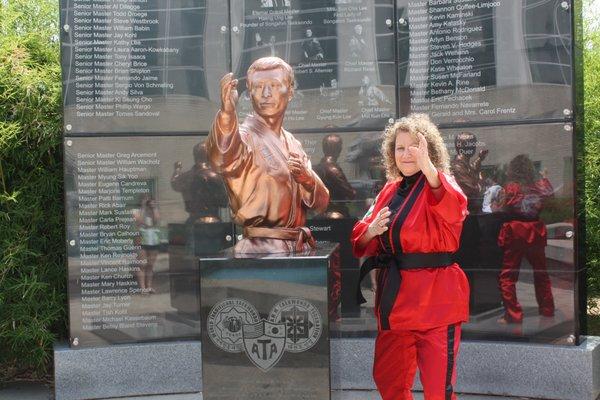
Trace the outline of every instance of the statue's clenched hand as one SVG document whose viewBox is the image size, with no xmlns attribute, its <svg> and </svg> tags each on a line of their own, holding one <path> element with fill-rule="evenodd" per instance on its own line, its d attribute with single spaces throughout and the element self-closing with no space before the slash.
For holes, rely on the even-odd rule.
<svg viewBox="0 0 600 400">
<path fill-rule="evenodd" d="M 221 111 L 219 115 L 219 123 L 224 132 L 231 132 L 234 126 L 234 122 L 236 119 L 236 108 L 239 97 L 237 89 L 238 83 L 238 79 L 234 79 L 233 73 L 228 73 L 220 80 L 221 96 Z"/>
<path fill-rule="evenodd" d="M 290 151 L 288 162 L 288 166 L 290 173 L 295 181 L 300 184 L 304 186 L 307 190 L 311 190 L 314 188 L 315 182 L 314 178 L 309 171 L 308 166 L 305 160 L 299 155 Z"/>
</svg>

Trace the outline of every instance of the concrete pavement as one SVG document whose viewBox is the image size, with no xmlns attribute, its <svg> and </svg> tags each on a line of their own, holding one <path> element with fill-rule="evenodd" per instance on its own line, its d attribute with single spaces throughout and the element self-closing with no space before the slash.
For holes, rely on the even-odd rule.
<svg viewBox="0 0 600 400">
<path fill-rule="evenodd" d="M 54 400 L 54 396 L 52 391 L 48 386 L 39 383 L 19 382 L 0 387 L 0 400 Z M 380 396 L 375 392 L 371 391 L 332 391 L 332 400 L 381 400 Z M 181 394 L 150 396 L 128 397 L 123 397 L 116 399 L 105 399 L 108 400 L 202 400 L 201 392 L 193 394 Z M 460 400 L 535 400 L 533 399 L 525 398 L 489 396 L 463 394 L 458 396 Z M 414 400 L 423 400 L 423 393 L 417 392 L 414 396 Z"/>
</svg>

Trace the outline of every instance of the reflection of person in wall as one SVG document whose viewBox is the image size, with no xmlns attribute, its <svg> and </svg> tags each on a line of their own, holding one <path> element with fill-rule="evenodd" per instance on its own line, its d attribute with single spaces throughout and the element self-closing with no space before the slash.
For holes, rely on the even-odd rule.
<svg viewBox="0 0 600 400">
<path fill-rule="evenodd" d="M 469 210 L 472 215 L 478 214 L 481 209 L 483 186 L 483 182 L 480 174 L 482 163 L 488 154 L 488 150 L 481 150 L 477 156 L 473 158 L 476 152 L 477 147 L 477 139 L 475 135 L 469 132 L 460 132 L 455 138 L 454 142 L 456 154 L 451 163 L 451 170 L 457 182 L 467 197 L 469 202 Z"/>
<path fill-rule="evenodd" d="M 259 32 L 256 32 L 255 35 L 255 42 L 254 47 L 256 47 L 258 48 L 263 46 L 264 44 L 262 40 L 261 36 Z"/>
<path fill-rule="evenodd" d="M 377 194 L 381 191 L 387 181 L 385 168 L 380 151 L 381 145 L 381 139 L 370 135 L 363 135 L 349 145 L 347 150 L 346 161 L 356 164 L 355 168 L 357 175 L 364 182 L 369 182 L 365 192 L 363 187 L 363 194 L 366 195 L 365 202 L 366 208 L 369 208 Z M 371 290 L 375 293 L 377 286 L 376 271 L 371 271 L 370 276 Z"/>
<path fill-rule="evenodd" d="M 354 32 L 349 42 L 350 57 L 358 59 L 364 59 L 366 54 L 367 45 L 363 35 L 363 27 L 360 23 L 354 26 Z"/>
<path fill-rule="evenodd" d="M 270 55 L 271 57 L 275 57 L 276 55 L 275 44 L 276 46 L 276 37 L 273 35 L 271 35 L 268 43 L 267 44 L 270 50 Z"/>
<path fill-rule="evenodd" d="M 332 99 L 336 99 L 340 96 L 340 91 L 338 87 L 338 83 L 337 79 L 334 78 L 330 80 L 330 87 L 326 88 L 324 83 L 319 87 L 319 91 L 321 96 Z"/>
<path fill-rule="evenodd" d="M 347 146 L 347 151 L 345 161 L 351 163 L 355 164 L 355 176 L 360 179 L 366 181 L 375 181 L 385 183 L 386 179 L 380 151 L 381 143 L 381 138 L 371 134 L 362 134 Z M 372 190 L 372 187 L 368 187 L 366 195 L 373 198 L 380 190 Z"/>
<path fill-rule="evenodd" d="M 215 172 L 211 170 L 208 164 L 208 157 L 206 149 L 206 145 L 203 141 L 193 147 L 194 166 L 187 171 L 183 172 L 182 166 L 181 162 L 177 162 L 171 180 L 171 187 L 176 191 L 181 193 L 185 204 L 185 209 L 189 216 L 187 223 L 212 223 L 220 221 L 219 212 L 219 207 L 224 205 L 226 201 L 226 195 L 221 178 Z"/>
<path fill-rule="evenodd" d="M 160 216 L 154 199 L 150 195 L 145 195 L 141 197 L 140 208 L 133 211 L 133 215 L 136 226 L 140 234 L 139 239 L 141 249 L 138 254 L 138 260 L 143 261 L 139 264 L 140 270 L 135 274 L 142 294 L 148 294 L 155 293 L 153 286 L 153 269 L 158 255 L 158 251 L 160 243 L 160 233 L 159 224 Z"/>
<path fill-rule="evenodd" d="M 214 169 L 223 176 L 228 192 L 230 208 L 235 222 L 244 227 L 244 239 L 237 243 L 235 250 L 239 253 L 261 253 L 302 251 L 314 245 L 310 230 L 304 226 L 308 208 L 320 213 L 328 206 L 329 192 L 320 179 L 312 169 L 310 161 L 298 140 L 282 126 L 285 112 L 293 93 L 294 72 L 289 64 L 277 57 L 258 58 L 247 71 L 247 83 L 254 111 L 242 124 L 238 123 L 236 109 L 238 98 L 237 81 L 230 72 L 221 79 L 221 108 L 214 121 L 207 143 L 210 161 Z"/>
<path fill-rule="evenodd" d="M 302 46 L 304 59 L 308 61 L 319 61 L 324 59 L 324 55 L 323 50 L 320 43 L 317 39 L 313 37 L 312 29 L 308 28 L 305 33 L 306 39 L 303 41 Z"/>
<path fill-rule="evenodd" d="M 501 185 L 498 184 L 497 171 L 487 172 L 482 171 L 480 176 L 481 176 L 483 183 L 483 190 L 484 190 L 482 206 L 482 213 L 487 214 L 501 211 L 501 200 L 503 196 L 503 191 Z"/>
<path fill-rule="evenodd" d="M 373 106 L 377 107 L 381 106 L 385 104 L 391 104 L 390 100 L 386 97 L 382 90 L 372 83 L 369 76 L 365 75 L 362 79 L 362 83 L 359 92 L 359 104 L 365 106 Z"/>
<path fill-rule="evenodd" d="M 372 268 L 378 269 L 378 282 L 375 300 L 375 309 L 378 325 L 373 372 L 376 385 L 383 399 L 412 399 L 411 390 L 418 365 L 426 399 L 457 399 L 452 389 L 456 379 L 455 367 L 461 333 L 461 323 L 468 321 L 469 285 L 464 273 L 458 265 L 452 261 L 452 255 L 458 248 L 460 232 L 466 213 L 466 198 L 452 177 L 448 173 L 448 154 L 438 129 L 425 114 L 412 114 L 385 128 L 382 150 L 387 171 L 388 181 L 365 216 L 354 227 L 351 238 L 355 257 L 370 256 L 361 268 L 361 278 Z"/>
<path fill-rule="evenodd" d="M 464 222 L 460 248 L 456 255 L 456 259 L 467 272 L 470 278 L 474 280 L 472 269 L 481 267 L 482 261 L 481 247 L 483 239 L 478 215 L 481 211 L 483 182 L 480 177 L 481 165 L 487 154 L 488 150 L 482 150 L 477 157 L 473 157 L 476 153 L 477 139 L 475 135 L 469 132 L 462 132 L 456 135 L 454 142 L 456 153 L 450 164 L 451 170 L 458 184 L 467 197 L 469 214 Z M 487 241 L 495 241 L 495 236 L 490 236 Z"/>
<path fill-rule="evenodd" d="M 522 154 L 515 157 L 509 164 L 507 172 L 507 181 L 504 187 L 504 197 L 502 203 L 509 220 L 502 225 L 498 239 L 498 244 L 503 250 L 502 268 L 499 277 L 499 285 L 505 309 L 505 315 L 497 322 L 504 323 L 521 323 L 523 319 L 523 312 L 516 295 L 516 283 L 518 279 L 522 258 L 526 258 L 533 268 L 535 293 L 539 314 L 546 317 L 552 317 L 555 311 L 550 279 L 546 267 L 545 247 L 547 243 L 547 233 L 545 225 L 539 218 L 544 198 L 553 195 L 553 188 L 544 170 L 541 174 L 541 179 L 536 179 L 533 163 L 527 155 Z"/>
<path fill-rule="evenodd" d="M 261 0 L 261 8 L 265 8 L 284 7 L 290 7 L 290 0 Z"/>
<path fill-rule="evenodd" d="M 260 32 L 254 32 L 254 40 L 253 47 L 251 48 L 253 56 L 258 57 L 269 56 L 274 49 L 271 43 L 264 41 Z"/>
<path fill-rule="evenodd" d="M 345 175 L 337 161 L 341 152 L 343 143 L 341 137 L 336 134 L 329 134 L 323 138 L 322 147 L 324 155 L 319 164 L 315 165 L 314 170 L 328 189 L 330 194 L 331 202 L 326 212 L 325 216 L 331 218 L 343 218 L 349 216 L 348 208 L 344 204 L 340 204 L 341 202 L 354 199 L 356 195 L 356 191 L 349 183 Z"/>
</svg>

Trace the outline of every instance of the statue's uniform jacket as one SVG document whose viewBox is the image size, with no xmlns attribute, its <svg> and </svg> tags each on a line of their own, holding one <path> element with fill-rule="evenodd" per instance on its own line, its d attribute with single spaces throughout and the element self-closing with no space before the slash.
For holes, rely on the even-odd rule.
<svg viewBox="0 0 600 400">
<path fill-rule="evenodd" d="M 226 185 L 233 218 L 236 223 L 245 227 L 277 227 L 294 228 L 304 226 L 306 221 L 306 210 L 312 209 L 319 213 L 325 210 L 329 201 L 329 192 L 321 180 L 312 169 L 311 164 L 299 141 L 294 138 L 292 134 L 282 128 L 281 136 L 272 131 L 261 118 L 253 114 L 248 116 L 241 125 L 236 124 L 229 135 L 220 128 L 216 117 L 207 142 L 210 163 L 215 171 L 222 175 Z M 287 163 L 291 151 L 301 156 L 304 160 L 315 181 L 314 190 L 308 191 L 291 177 Z"/>
</svg>

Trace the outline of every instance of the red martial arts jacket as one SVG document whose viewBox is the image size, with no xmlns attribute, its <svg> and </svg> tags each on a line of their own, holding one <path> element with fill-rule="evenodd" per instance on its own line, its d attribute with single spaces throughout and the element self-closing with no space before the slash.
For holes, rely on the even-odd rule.
<svg viewBox="0 0 600 400">
<path fill-rule="evenodd" d="M 402 281 L 389 317 L 390 330 L 421 330 L 468 321 L 469 311 L 469 285 L 463 270 L 455 263 L 445 268 L 428 268 L 400 270 Z M 400 242 L 404 253 L 425 253 L 456 252 L 458 248 L 463 222 L 467 214 L 467 199 L 452 176 L 440 172 L 439 177 L 443 187 L 442 199 L 437 200 L 428 184 L 424 186 L 400 230 Z M 400 179 L 386 184 L 377 197 L 373 205 L 361 221 L 357 222 L 352 231 L 351 240 L 355 256 L 361 257 L 378 255 L 383 251 L 379 237 L 375 237 L 364 248 L 358 248 L 357 241 L 366 231 L 369 225 L 381 209 L 389 204 L 400 184 Z M 391 234 L 392 230 L 388 229 L 384 234 Z"/>
<path fill-rule="evenodd" d="M 502 249 L 511 248 L 524 248 L 534 246 L 541 247 L 545 247 L 547 243 L 547 234 L 546 225 L 539 219 L 539 215 L 542 209 L 544 199 L 553 195 L 553 188 L 548 178 L 544 178 L 530 185 L 524 185 L 517 182 L 511 182 L 505 185 L 504 190 L 504 208 L 510 218 L 508 222 L 504 223 L 498 237 L 498 244 Z"/>
</svg>

